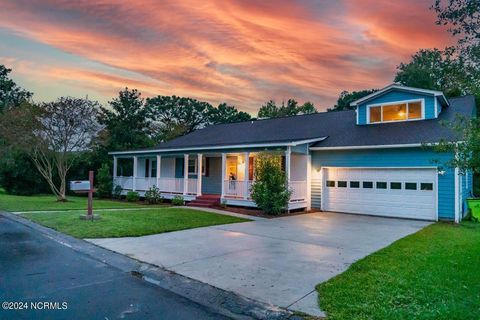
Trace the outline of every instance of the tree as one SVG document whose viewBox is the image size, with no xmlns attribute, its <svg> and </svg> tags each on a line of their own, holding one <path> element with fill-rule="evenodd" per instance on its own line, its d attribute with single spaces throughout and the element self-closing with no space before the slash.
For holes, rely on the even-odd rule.
<svg viewBox="0 0 480 320">
<path fill-rule="evenodd" d="M 67 97 L 62 97 L 55 101 L 38 105 L 24 104 L 19 107 L 7 110 L 0 124 L 0 129 L 2 134 L 8 142 L 29 155 L 38 171 L 48 184 L 51 190 L 59 201 L 66 201 L 66 181 L 67 175 L 75 160 L 81 152 L 88 149 L 100 130 L 100 126 L 97 120 L 99 106 L 98 102 L 85 99 L 79 99 Z"/>
<path fill-rule="evenodd" d="M 280 107 L 276 105 L 275 101 L 270 100 L 260 107 L 258 114 L 258 118 L 275 118 L 279 117 L 292 116 L 302 114 L 307 114 L 316 113 L 317 111 L 314 106 L 312 102 L 307 102 L 299 106 L 297 101 L 293 99 L 288 99 L 286 106 L 284 101 Z"/>
<path fill-rule="evenodd" d="M 413 55 L 411 59 L 408 63 L 401 63 L 397 68 L 397 73 L 394 81 L 404 85 L 426 89 L 442 91 L 448 97 L 453 97 L 476 92 L 478 88 L 473 80 L 474 75 L 469 70 L 461 56 L 457 56 L 454 48 L 450 47 L 442 51 L 438 49 L 422 49 Z"/>
<path fill-rule="evenodd" d="M 166 141 L 175 137 L 193 132 L 193 131 L 203 127 L 209 123 L 208 117 L 213 107 L 209 103 L 199 101 L 195 99 L 175 96 L 159 96 L 147 99 L 147 105 L 150 111 L 154 124 L 156 128 L 157 136 L 160 141 Z"/>
<path fill-rule="evenodd" d="M 153 129 L 150 115 L 150 111 L 141 97 L 141 93 L 135 89 L 131 90 L 127 88 L 119 92 L 119 96 L 109 102 L 110 109 L 102 107 L 98 118 L 99 122 L 104 125 L 107 132 L 103 134 L 105 140 L 103 144 L 105 150 L 115 150 L 119 151 L 121 150 L 136 149 L 153 146 L 154 142 L 152 138 Z"/>
<path fill-rule="evenodd" d="M 28 154 L 24 152 L 15 150 L 10 150 L 4 153 L 3 152 L 0 167 L 0 184 L 8 194 L 23 195 L 29 195 L 49 192 L 49 187 L 45 183 L 43 178 L 35 167 L 34 164 Z"/>
<path fill-rule="evenodd" d="M 255 181 L 252 187 L 252 191 L 251 195 L 256 204 L 267 214 L 273 214 L 277 215 L 286 209 L 292 192 L 288 188 L 288 184 L 285 173 L 282 169 L 282 163 L 281 156 L 277 154 L 267 153 L 259 153 L 255 160 Z"/>
<path fill-rule="evenodd" d="M 9 73 L 13 70 L 7 68 L 3 65 L 0 65 L 0 112 L 8 108 L 18 106 L 24 102 L 28 102 L 31 98 L 33 94 L 19 87 L 13 80 L 8 77 Z"/>
<path fill-rule="evenodd" d="M 433 147 L 438 152 L 455 152 L 455 157 L 454 157 L 443 164 L 452 168 L 458 167 L 461 173 L 471 170 L 475 173 L 480 173 L 480 157 L 478 156 L 480 153 L 480 119 L 475 118 L 471 119 L 461 116 L 457 116 L 455 121 L 443 124 L 451 129 L 455 135 L 455 139 L 451 140 L 441 140 L 439 144 Z"/>
<path fill-rule="evenodd" d="M 214 124 L 231 123 L 251 120 L 251 115 L 245 112 L 239 111 L 233 106 L 229 105 L 226 103 L 220 103 L 217 108 L 212 108 L 208 116 L 208 120 L 209 124 Z"/>
<path fill-rule="evenodd" d="M 436 0 L 432 7 L 436 12 L 438 16 L 436 23 L 439 25 L 449 26 L 449 31 L 454 36 L 460 36 L 457 47 L 466 61 L 467 65 L 474 68 L 478 68 L 480 65 L 480 1 L 476 0 Z"/>
<path fill-rule="evenodd" d="M 188 134 L 196 130 L 212 124 L 230 123 L 234 122 L 250 120 L 251 116 L 248 113 L 239 111 L 233 106 L 223 103 L 216 108 L 209 104 L 209 103 L 186 97 L 170 96 L 159 96 L 147 99 L 146 105 L 150 111 L 155 130 L 157 134 L 156 135 L 158 141 L 167 141 L 182 135 Z"/>
<path fill-rule="evenodd" d="M 366 89 L 368 90 L 354 91 L 350 92 L 346 91 L 341 92 L 336 104 L 331 108 L 327 109 L 327 111 L 335 111 L 352 110 L 356 108 L 351 106 L 350 107 L 350 103 L 366 96 L 379 90 L 377 89 Z"/>
<path fill-rule="evenodd" d="M 99 197 L 102 198 L 109 198 L 112 196 L 113 184 L 112 177 L 110 173 L 110 168 L 108 164 L 109 163 L 104 163 L 98 171 L 97 174 L 97 188 L 96 192 Z"/>
</svg>

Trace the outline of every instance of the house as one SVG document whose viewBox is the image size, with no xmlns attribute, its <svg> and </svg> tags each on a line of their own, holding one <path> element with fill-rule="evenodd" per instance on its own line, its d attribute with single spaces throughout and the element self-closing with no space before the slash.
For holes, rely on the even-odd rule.
<svg viewBox="0 0 480 320">
<path fill-rule="evenodd" d="M 455 141 L 455 134 L 441 122 L 454 120 L 457 114 L 469 117 L 476 115 L 474 96 L 447 99 L 441 92 L 393 84 L 352 103 L 356 110 L 322 113 L 210 126 L 161 144 L 154 149 L 111 152 L 114 158 L 114 184 L 122 186 L 123 190 L 136 190 L 141 194 L 152 185 L 158 186 L 164 197 L 169 198 L 179 194 L 186 200 L 201 203 L 205 196 L 220 198 L 229 205 L 252 207 L 256 205 L 250 197 L 250 187 L 254 180 L 254 163 L 256 154 L 262 151 L 282 153 L 287 177 L 292 193 L 288 209 L 316 208 L 328 211 L 430 220 L 449 220 L 460 221 L 465 213 L 465 199 L 472 194 L 472 173 L 462 174 L 458 169 L 442 165 L 456 155 L 450 152 L 438 153 L 430 146 L 443 139 Z"/>
</svg>

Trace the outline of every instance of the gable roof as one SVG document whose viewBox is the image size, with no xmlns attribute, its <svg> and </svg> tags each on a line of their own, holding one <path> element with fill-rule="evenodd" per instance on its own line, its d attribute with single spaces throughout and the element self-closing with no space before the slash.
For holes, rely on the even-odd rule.
<svg viewBox="0 0 480 320">
<path fill-rule="evenodd" d="M 393 90 L 400 91 L 410 92 L 423 94 L 432 95 L 439 98 L 443 106 L 448 106 L 449 104 L 448 100 L 441 91 L 430 90 L 411 87 L 406 86 L 396 83 L 394 83 L 389 85 L 378 91 L 372 93 L 364 97 L 350 103 L 350 106 L 357 106 L 357 105 L 368 101 L 374 98 L 384 94 Z"/>
<path fill-rule="evenodd" d="M 397 122 L 369 125 L 356 125 L 356 112 L 352 110 L 346 111 L 328 112 L 279 118 L 215 125 L 209 126 L 173 140 L 160 144 L 154 148 L 134 151 L 116 152 L 110 154 L 161 152 L 184 150 L 190 150 L 250 147 L 283 146 L 309 143 L 315 148 L 321 147 L 325 148 L 353 146 L 369 146 L 416 144 L 437 142 L 441 139 L 455 140 L 455 135 L 440 122 L 444 120 L 453 120 L 457 113 L 471 118 L 475 108 L 475 101 L 473 95 L 450 99 L 450 108 L 445 108 L 437 119 L 417 121 Z"/>
</svg>

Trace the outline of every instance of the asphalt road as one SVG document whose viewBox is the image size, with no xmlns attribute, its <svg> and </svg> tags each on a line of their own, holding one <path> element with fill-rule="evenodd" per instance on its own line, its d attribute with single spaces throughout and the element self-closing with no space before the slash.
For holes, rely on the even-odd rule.
<svg viewBox="0 0 480 320">
<path fill-rule="evenodd" d="M 25 226 L 0 216 L 0 301 L 3 305 L 0 309 L 0 319 L 86 319 L 90 320 L 97 319 L 105 320 L 120 319 L 226 319 L 222 316 L 214 313 L 204 307 L 114 268 L 64 246 Z M 5 308 L 25 308 L 22 310 L 5 310 Z"/>
</svg>

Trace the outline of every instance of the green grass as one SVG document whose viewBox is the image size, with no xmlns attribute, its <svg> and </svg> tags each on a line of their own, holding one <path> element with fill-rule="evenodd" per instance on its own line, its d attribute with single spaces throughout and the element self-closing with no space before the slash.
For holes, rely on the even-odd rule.
<svg viewBox="0 0 480 320">
<path fill-rule="evenodd" d="M 58 202 L 54 196 L 50 195 L 18 196 L 6 194 L 0 192 L 0 210 L 11 211 L 31 211 L 62 210 L 83 209 L 87 208 L 87 197 L 67 196 L 68 202 Z M 117 201 L 93 199 L 94 208 L 102 209 L 132 208 L 139 207 L 139 203 L 132 203 Z"/>
<path fill-rule="evenodd" d="M 158 209 L 142 210 L 104 211 L 100 213 L 101 219 L 93 221 L 79 220 L 79 212 L 60 212 L 38 213 L 31 212 L 22 214 L 26 218 L 43 225 L 78 238 L 99 238 L 116 237 L 139 236 L 208 226 L 248 221 L 250 220 L 235 217 L 202 211 L 184 208 L 156 208 Z"/>
<path fill-rule="evenodd" d="M 464 222 L 459 225 L 444 223 L 436 223 L 385 248 L 353 264 L 347 271 L 328 281 L 317 286 L 320 297 L 319 301 L 321 309 L 327 312 L 329 319 L 479 319 L 480 315 L 480 223 Z"/>
</svg>

